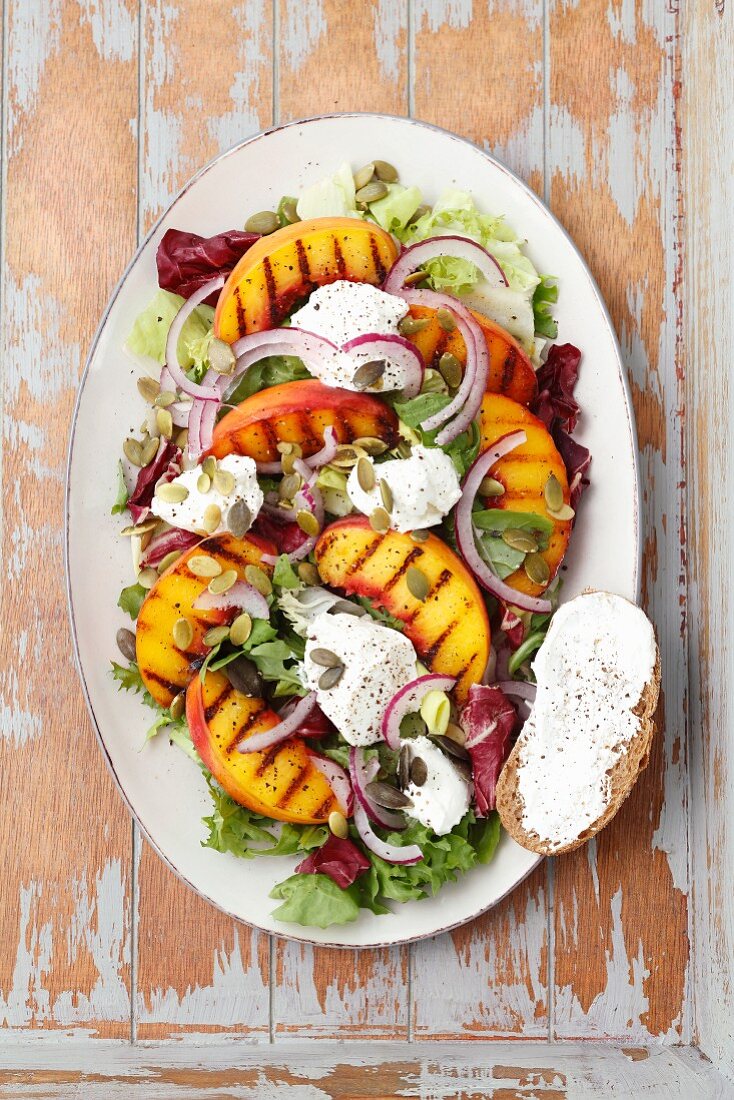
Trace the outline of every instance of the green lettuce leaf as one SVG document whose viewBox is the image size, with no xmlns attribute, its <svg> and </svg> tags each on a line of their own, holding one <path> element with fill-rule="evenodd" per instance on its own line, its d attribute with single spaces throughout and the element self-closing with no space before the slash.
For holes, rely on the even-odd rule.
<svg viewBox="0 0 734 1100">
<path fill-rule="evenodd" d="M 111 661 L 111 672 L 113 679 L 119 684 L 119 690 L 131 691 L 142 695 L 142 701 L 148 706 L 155 710 L 161 709 L 145 687 L 138 666 L 135 662 L 130 662 L 127 667 Z"/>
<path fill-rule="evenodd" d="M 183 297 L 159 289 L 149 304 L 137 317 L 127 341 L 127 347 L 132 353 L 153 358 L 163 365 L 165 359 L 165 343 L 171 323 L 184 301 Z M 178 345 L 178 354 L 181 365 L 185 370 L 192 368 L 203 369 L 212 335 L 214 309 L 205 305 L 200 305 L 192 313 L 184 326 Z"/>
<path fill-rule="evenodd" d="M 500 579 L 504 579 L 521 566 L 527 553 L 508 545 L 502 537 L 503 532 L 512 529 L 525 531 L 535 537 L 540 551 L 546 550 L 553 530 L 553 523 L 544 516 L 531 512 L 517 512 L 499 509 L 488 509 L 473 512 L 472 517 L 477 537 L 477 545 L 483 557 Z"/>
<path fill-rule="evenodd" d="M 406 187 L 397 183 L 388 184 L 388 194 L 383 198 L 371 203 L 369 207 L 370 216 L 386 231 L 398 235 L 402 233 L 420 205 L 422 198 L 420 190 L 416 186 Z"/>
<path fill-rule="evenodd" d="M 297 213 L 301 220 L 324 217 L 334 217 L 338 216 L 357 217 L 361 216 L 356 206 L 354 181 L 351 167 L 347 162 L 343 162 L 335 174 L 318 181 L 302 193 L 297 202 Z"/>
<path fill-rule="evenodd" d="M 273 888 L 269 896 L 284 902 L 273 911 L 273 916 L 282 921 L 310 927 L 326 928 L 332 925 L 342 925 L 355 921 L 360 913 L 360 892 L 356 883 L 346 889 L 342 889 L 326 874 L 295 874 Z"/>
<path fill-rule="evenodd" d="M 425 431 L 419 426 L 423 421 L 450 404 L 451 398 L 447 393 L 429 393 L 420 394 L 406 402 L 396 402 L 394 408 L 401 421 L 418 434 L 423 445 L 428 446 L 436 446 L 435 440 L 440 428 L 430 431 Z M 462 478 L 477 457 L 481 443 L 481 436 L 477 424 L 473 423 L 470 428 L 450 443 L 440 448 L 451 458 L 459 477 Z"/>
<path fill-rule="evenodd" d="M 281 554 L 277 559 L 274 568 L 272 580 L 275 587 L 290 589 L 299 589 L 303 587 L 303 583 L 298 576 L 289 559 L 286 554 Z"/>
<path fill-rule="evenodd" d="M 236 803 L 206 773 L 205 777 L 213 804 L 212 814 L 202 819 L 208 830 L 208 836 L 201 844 L 221 852 L 229 852 L 241 858 L 253 858 L 259 855 L 293 855 L 307 852 L 322 845 L 327 838 L 328 832 L 326 826 L 279 824 Z"/>
<path fill-rule="evenodd" d="M 558 333 L 558 326 L 551 313 L 552 306 L 558 302 L 558 287 L 554 278 L 550 276 L 542 276 L 539 283 L 535 289 L 532 300 L 535 328 L 536 333 L 552 340 L 556 338 Z"/>
<path fill-rule="evenodd" d="M 284 356 L 270 356 L 255 363 L 249 368 L 228 399 L 228 403 L 235 405 L 263 389 L 287 382 L 308 379 L 311 375 L 299 358 Z"/>
<path fill-rule="evenodd" d="M 138 616 L 143 602 L 147 595 L 146 589 L 141 585 L 137 583 L 122 589 L 116 605 L 129 615 L 131 619 L 136 620 Z"/>
<path fill-rule="evenodd" d="M 115 501 L 111 509 L 111 515 L 121 514 L 126 510 L 129 497 L 124 476 L 122 461 L 118 461 L 118 481 Z"/>
<path fill-rule="evenodd" d="M 289 644 L 281 638 L 253 647 L 247 651 L 250 658 L 255 664 L 264 680 L 276 682 L 275 696 L 287 695 L 306 695 L 306 689 L 301 682 L 298 673 L 298 666 L 286 663 L 292 661 L 295 655 Z"/>
</svg>

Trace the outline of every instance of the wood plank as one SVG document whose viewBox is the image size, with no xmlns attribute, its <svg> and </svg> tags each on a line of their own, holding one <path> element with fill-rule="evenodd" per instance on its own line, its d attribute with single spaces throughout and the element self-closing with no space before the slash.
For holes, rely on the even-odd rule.
<svg viewBox="0 0 734 1100">
<path fill-rule="evenodd" d="M 543 177 L 543 0 L 526 0 L 520 3 L 495 0 L 485 6 L 434 0 L 415 0 L 413 22 L 415 32 L 413 109 L 416 117 L 441 125 L 471 139 L 494 154 L 542 193 Z M 416 1040 L 447 1036 L 546 1036 L 548 1028 L 548 981 L 546 868 L 542 865 L 507 899 L 483 917 L 456 932 L 414 945 L 412 970 L 413 1030 Z M 453 79 L 450 74 L 478 74 L 471 80 Z"/>
<path fill-rule="evenodd" d="M 555 1034 L 567 1038 L 601 1034 L 633 1041 L 678 1040 L 688 1032 L 683 1006 L 687 978 L 686 677 L 685 535 L 682 418 L 684 406 L 676 290 L 680 273 L 676 233 L 678 170 L 675 121 L 678 16 L 667 6 L 587 0 L 578 6 L 552 0 L 549 10 L 549 72 L 548 168 L 552 208 L 566 225 L 589 262 L 613 315 L 632 390 L 640 442 L 644 555 L 641 599 L 656 624 L 662 653 L 663 683 L 658 718 L 660 726 L 648 769 L 615 821 L 591 845 L 557 861 L 555 876 Z M 593 369 L 593 349 L 585 349 L 585 369 Z"/>
<path fill-rule="evenodd" d="M 231 5 L 227 0 L 187 0 L 177 5 L 159 0 L 144 5 L 142 53 L 140 210 L 143 231 L 157 217 L 186 180 L 212 156 L 269 123 L 272 97 L 271 49 L 272 10 L 269 3 Z M 137 951 L 135 1022 L 137 1038 L 147 1039 L 199 1032 L 243 1032 L 251 1038 L 269 1036 L 269 939 L 222 915 L 173 876 L 145 843 L 141 842 L 138 874 Z"/>
<path fill-rule="evenodd" d="M 359 12 L 337 0 L 311 0 L 307 3 L 283 0 L 280 5 L 278 67 L 279 73 L 276 117 L 279 121 L 331 111 L 368 110 L 401 113 L 407 109 L 407 4 L 399 0 L 373 0 L 360 6 Z M 404 1037 L 408 1030 L 407 949 L 348 951 L 312 947 L 276 939 L 273 998 L 273 1028 L 276 1036 L 309 1034 L 323 1038 Z"/>
<path fill-rule="evenodd" d="M 2 285 L 2 356 L 4 380 L 2 448 L 3 543 L 9 582 L 3 586 L 0 634 L 0 796 L 4 825 L 3 889 L 0 904 L 0 1024 L 12 1028 L 76 1029 L 101 1036 L 129 1036 L 130 1002 L 130 824 L 103 762 L 82 700 L 65 609 L 62 551 L 63 482 L 68 429 L 78 378 L 102 308 L 135 242 L 136 151 L 131 126 L 136 114 L 136 36 L 133 3 L 111 0 L 108 22 L 91 3 L 9 0 L 5 5 L 4 207 Z M 104 214 L 115 211 L 113 232 Z"/>
<path fill-rule="evenodd" d="M 734 20 L 731 8 L 697 1 L 686 5 L 684 29 L 682 140 L 684 157 L 686 278 L 684 284 L 686 360 L 696 368 L 685 372 L 688 419 L 688 520 L 690 536 L 689 615 L 691 626 L 690 675 L 692 860 L 695 1012 L 695 1035 L 703 1050 L 725 1072 L 734 1079 L 734 909 L 732 905 L 731 868 L 734 863 L 734 767 L 731 675 L 734 659 L 734 605 L 728 573 L 732 555 L 731 519 L 734 496 L 732 470 L 731 427 L 734 417 L 730 371 L 732 340 L 727 314 L 734 284 L 732 269 L 734 250 L 734 215 L 726 196 L 731 182 L 734 115 L 730 69 L 725 60 L 734 48 Z"/>
</svg>

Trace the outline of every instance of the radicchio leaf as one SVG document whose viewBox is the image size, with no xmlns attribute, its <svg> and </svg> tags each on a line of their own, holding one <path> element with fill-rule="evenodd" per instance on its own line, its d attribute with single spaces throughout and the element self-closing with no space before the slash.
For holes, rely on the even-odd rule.
<svg viewBox="0 0 734 1100">
<path fill-rule="evenodd" d="M 537 372 L 538 392 L 530 407 L 532 412 L 551 430 L 558 425 L 571 433 L 575 428 L 579 412 L 579 406 L 574 397 L 574 390 L 578 377 L 581 354 L 580 350 L 571 344 L 551 345 L 546 361 Z"/>
<path fill-rule="evenodd" d="M 290 554 L 297 550 L 308 537 L 295 522 L 279 523 L 260 512 L 252 528 L 253 532 L 270 541 L 274 542 L 279 554 Z"/>
<path fill-rule="evenodd" d="M 157 249 L 156 260 L 160 287 L 188 299 L 193 293 L 217 275 L 228 275 L 250 246 L 260 238 L 258 234 L 232 230 L 207 238 L 195 234 L 170 228 L 164 235 Z M 207 298 L 207 304 L 214 305 L 218 296 L 218 292 Z"/>
<path fill-rule="evenodd" d="M 307 874 L 326 874 L 341 888 L 346 889 L 352 885 L 358 876 L 370 868 L 370 862 L 351 840 L 340 838 L 331 833 L 322 846 L 309 854 L 296 868 L 296 873 Z"/>
<path fill-rule="evenodd" d="M 575 510 L 584 489 L 589 483 L 588 478 L 584 476 L 589 467 L 591 460 L 591 455 L 588 449 L 575 441 L 564 429 L 559 427 L 555 429 L 553 434 L 556 445 L 566 467 L 568 477 L 570 494 L 570 505 Z"/>
<path fill-rule="evenodd" d="M 169 553 L 176 551 L 182 552 L 192 547 L 201 541 L 201 537 L 193 532 L 176 528 L 171 528 L 154 535 L 141 555 L 140 563 L 141 568 L 154 567 L 158 566 Z"/>
<path fill-rule="evenodd" d="M 476 684 L 469 689 L 469 699 L 461 711 L 460 722 L 466 736 L 465 746 L 471 757 L 475 808 L 477 816 L 484 817 L 496 807 L 496 786 L 500 772 L 509 752 L 509 741 L 517 723 L 517 715 L 513 706 L 499 687 Z"/>
<path fill-rule="evenodd" d="M 167 482 L 172 480 L 181 473 L 181 450 L 169 440 L 162 440 L 154 460 L 140 470 L 133 492 L 128 501 L 128 507 L 135 525 L 143 521 L 148 517 L 156 485 L 161 480 Z"/>
<path fill-rule="evenodd" d="M 524 639 L 525 628 L 522 620 L 507 607 L 503 605 L 503 613 L 499 628 L 504 632 L 508 646 L 513 650 L 517 649 Z"/>
</svg>

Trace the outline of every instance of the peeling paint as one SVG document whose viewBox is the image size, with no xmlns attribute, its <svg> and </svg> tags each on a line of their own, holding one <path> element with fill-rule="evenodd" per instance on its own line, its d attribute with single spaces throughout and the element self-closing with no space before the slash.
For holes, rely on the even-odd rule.
<svg viewBox="0 0 734 1100">
<path fill-rule="evenodd" d="M 436 32 L 443 28 L 460 29 L 468 28 L 471 22 L 473 14 L 473 0 L 414 0 L 415 24 L 420 31 L 425 25 L 429 31 Z"/>
<path fill-rule="evenodd" d="M 127 4 L 124 0 L 78 0 L 83 21 L 90 25 L 95 47 L 102 58 L 106 61 L 131 61 L 137 46 L 136 6 Z"/>
<path fill-rule="evenodd" d="M 376 0 L 373 6 L 373 32 L 375 49 L 382 73 L 386 80 L 396 82 L 403 51 L 403 37 L 407 28 L 407 6 L 397 0 Z"/>
<path fill-rule="evenodd" d="M 17 155 L 22 147 L 22 139 L 19 132 L 21 116 L 31 112 L 35 107 L 43 73 L 49 57 L 60 48 L 61 16 L 62 0 L 37 0 L 33 3 L 22 3 L 14 5 L 12 18 L 9 22 L 7 49 L 8 85 L 8 110 L 7 123 L 9 156 Z"/>
<path fill-rule="evenodd" d="M 293 72 L 297 72 L 305 63 L 322 38 L 327 35 L 327 23 L 323 0 L 299 0 L 297 18 L 290 18 L 283 21 L 281 33 L 281 41 L 287 65 Z"/>
</svg>

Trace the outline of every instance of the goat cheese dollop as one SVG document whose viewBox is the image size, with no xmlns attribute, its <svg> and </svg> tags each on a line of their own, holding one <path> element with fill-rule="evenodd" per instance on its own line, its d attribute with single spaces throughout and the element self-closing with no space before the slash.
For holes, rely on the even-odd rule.
<svg viewBox="0 0 734 1100">
<path fill-rule="evenodd" d="M 420 787 L 411 782 L 405 789 L 405 794 L 412 800 L 412 807 L 406 809 L 405 813 L 440 835 L 444 835 L 459 823 L 471 804 L 472 784 L 462 776 L 446 754 L 426 737 L 422 735 L 409 740 L 405 740 L 401 743 L 408 746 L 411 761 L 418 756 L 425 763 L 427 772 L 426 780 Z"/>
<path fill-rule="evenodd" d="M 219 534 L 227 530 L 227 518 L 232 507 L 236 502 L 243 500 L 249 509 L 252 523 L 261 509 L 264 498 L 257 480 L 256 462 L 248 456 L 228 455 L 217 461 L 217 468 L 230 474 L 234 479 L 234 486 L 228 494 L 222 493 L 213 481 L 207 492 L 200 491 L 197 484 L 203 471 L 202 466 L 198 465 L 181 473 L 170 484 L 183 486 L 188 492 L 186 499 L 176 503 L 167 502 L 154 494 L 151 508 L 157 516 L 175 527 L 194 532 L 204 531 L 204 515 L 209 505 L 215 505 L 221 510 L 221 520 L 217 528 L 210 534 Z"/>
<path fill-rule="evenodd" d="M 388 704 L 398 690 L 416 678 L 417 655 L 411 641 L 398 631 L 378 623 L 366 615 L 360 616 L 339 612 L 333 614 L 326 612 L 316 617 L 310 626 L 305 651 L 305 671 L 307 686 L 316 691 L 318 704 L 346 741 L 355 746 L 368 746 L 381 740 L 381 722 Z M 342 675 L 333 687 L 325 689 L 318 685 L 328 668 L 312 659 L 311 654 L 317 649 L 327 650 L 336 657 L 343 667 Z"/>
<path fill-rule="evenodd" d="M 392 459 L 373 465 L 375 473 L 375 487 L 366 492 L 359 483 L 358 468 L 354 467 L 347 480 L 347 493 L 354 506 L 365 515 L 370 515 L 376 508 L 384 506 L 379 484 L 382 479 L 388 484 L 393 502 L 390 512 L 390 525 L 395 531 L 404 532 L 432 526 L 439 523 L 461 497 L 460 482 L 451 458 L 438 448 L 430 448 L 416 445 L 407 459 Z"/>
<path fill-rule="evenodd" d="M 367 283 L 357 283 L 340 280 L 315 289 L 305 304 L 292 315 L 291 322 L 293 326 L 328 339 L 340 349 L 343 344 L 360 335 L 376 333 L 381 335 L 398 333 L 399 323 L 408 311 L 408 305 L 401 299 Z M 331 359 L 317 367 L 309 367 L 324 384 L 354 390 L 360 388 L 354 385 L 353 377 L 359 366 L 374 359 L 374 351 L 355 349 L 348 353 L 337 349 Z M 400 388 L 404 381 L 402 373 L 397 366 L 386 360 L 386 368 L 379 384 L 368 388 L 370 392 L 387 391 Z"/>
</svg>

